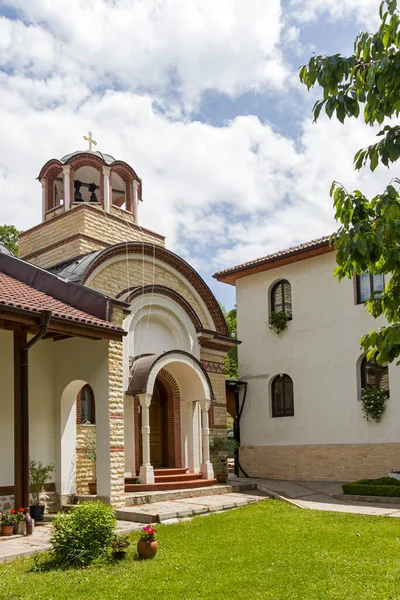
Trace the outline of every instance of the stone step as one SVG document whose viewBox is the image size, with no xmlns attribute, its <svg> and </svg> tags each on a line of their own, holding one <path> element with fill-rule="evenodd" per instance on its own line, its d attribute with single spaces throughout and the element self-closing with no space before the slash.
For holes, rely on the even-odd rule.
<svg viewBox="0 0 400 600">
<path fill-rule="evenodd" d="M 162 490 L 134 493 L 127 493 L 125 497 L 126 506 L 136 506 L 144 504 L 180 499 L 224 494 L 232 492 L 232 485 L 222 485 L 218 484 L 209 487 L 173 490 Z M 256 488 L 255 484 L 252 489 Z"/>
<path fill-rule="evenodd" d="M 202 477 L 201 473 L 183 473 L 185 474 L 162 475 L 155 474 L 155 483 L 172 482 L 178 482 L 191 481 L 199 479 Z"/>
<path fill-rule="evenodd" d="M 181 481 L 166 482 L 150 484 L 125 484 L 125 493 L 134 492 L 141 492 L 163 490 L 167 490 L 190 489 L 198 487 L 202 487 L 211 486 L 216 483 L 216 479 L 205 480 L 207 479 L 197 479 L 193 480 L 192 479 L 179 482 Z"/>
<path fill-rule="evenodd" d="M 116 510 L 116 518 L 126 521 L 130 521 L 144 523 L 160 523 L 174 519 L 178 519 L 236 508 L 264 500 L 267 496 L 257 491 L 250 493 L 229 493 L 205 496 L 194 498 L 178 499 L 160 502 L 156 502 L 140 506 L 134 506 L 122 508 Z"/>
<path fill-rule="evenodd" d="M 177 475 L 189 473 L 187 468 L 160 468 L 158 469 L 154 469 L 154 475 L 156 476 L 173 475 Z"/>
</svg>

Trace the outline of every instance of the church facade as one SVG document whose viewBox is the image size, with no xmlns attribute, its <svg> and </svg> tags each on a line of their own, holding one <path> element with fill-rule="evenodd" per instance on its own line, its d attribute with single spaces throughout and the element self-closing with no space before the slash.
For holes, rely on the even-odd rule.
<svg viewBox="0 0 400 600">
<path fill-rule="evenodd" d="M 164 237 L 139 225 L 138 213 L 142 195 L 142 182 L 130 165 L 107 154 L 90 150 L 71 153 L 60 160 L 52 159 L 43 166 L 38 177 L 42 187 L 42 222 L 21 234 L 19 252 L 21 259 L 48 271 L 59 278 L 90 289 L 118 302 L 121 326 L 126 333 L 122 342 L 115 342 L 107 360 L 108 385 L 102 387 L 100 373 L 83 372 L 55 396 L 54 428 L 41 431 L 42 435 L 56 438 L 43 452 L 39 446 L 30 450 L 34 459 L 64 465 L 55 473 L 56 492 L 63 502 L 76 493 L 88 493 L 88 483 L 107 479 L 109 486 L 105 499 L 116 506 L 124 506 L 126 492 L 176 488 L 185 483 L 185 487 L 209 486 L 215 481 L 209 450 L 210 435 L 226 435 L 226 411 L 224 359 L 228 350 L 236 342 L 229 337 L 225 321 L 217 301 L 204 281 L 190 265 L 165 247 Z M 96 439 L 97 473 L 89 457 L 88 447 L 92 439 Z M 98 422 L 102 402 L 107 402 L 109 408 L 107 421 Z M 104 427 L 109 438 L 109 445 L 103 445 Z M 94 489 L 100 497 L 104 497 L 103 491 Z"/>
</svg>

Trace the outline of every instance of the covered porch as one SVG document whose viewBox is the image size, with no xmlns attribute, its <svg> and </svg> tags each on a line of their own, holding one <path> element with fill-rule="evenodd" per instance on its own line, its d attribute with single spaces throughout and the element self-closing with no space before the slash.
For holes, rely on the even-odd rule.
<svg viewBox="0 0 400 600">
<path fill-rule="evenodd" d="M 207 373 L 198 359 L 184 351 L 172 350 L 159 355 L 152 354 L 141 356 L 131 361 L 125 401 L 125 456 L 126 492 L 134 492 L 203 487 L 215 484 L 213 468 L 210 461 L 209 438 L 209 411 L 213 394 L 211 383 Z"/>
</svg>

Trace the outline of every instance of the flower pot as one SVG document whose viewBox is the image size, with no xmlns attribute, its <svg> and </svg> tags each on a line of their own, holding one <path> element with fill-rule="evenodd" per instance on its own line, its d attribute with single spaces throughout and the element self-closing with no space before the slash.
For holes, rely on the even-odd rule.
<svg viewBox="0 0 400 600">
<path fill-rule="evenodd" d="M 31 506 L 30 507 L 30 514 L 32 519 L 34 519 L 35 523 L 38 521 L 43 521 L 44 515 L 45 506 L 43 505 L 33 505 Z"/>
<path fill-rule="evenodd" d="M 2 536 L 12 536 L 14 532 L 14 525 L 3 525 L 2 524 L 1 529 Z"/>
<path fill-rule="evenodd" d="M 216 476 L 217 481 L 220 483 L 226 483 L 228 478 L 228 474 L 226 473 L 217 473 Z"/>
<path fill-rule="evenodd" d="M 96 495 L 97 493 L 97 482 L 90 482 L 89 484 L 88 482 L 89 491 L 91 495 Z"/>
<path fill-rule="evenodd" d="M 25 535 L 26 531 L 26 521 L 24 520 L 19 522 L 15 525 L 14 532 L 17 535 Z"/>
<path fill-rule="evenodd" d="M 139 539 L 137 546 L 137 551 L 140 558 L 145 558 L 145 559 L 154 557 L 157 552 L 158 544 L 157 540 L 150 541 L 146 541 Z"/>
<path fill-rule="evenodd" d="M 115 560 L 121 560 L 125 558 L 126 556 L 126 551 L 116 551 L 118 552 L 113 552 L 113 554 L 112 555 Z"/>
</svg>

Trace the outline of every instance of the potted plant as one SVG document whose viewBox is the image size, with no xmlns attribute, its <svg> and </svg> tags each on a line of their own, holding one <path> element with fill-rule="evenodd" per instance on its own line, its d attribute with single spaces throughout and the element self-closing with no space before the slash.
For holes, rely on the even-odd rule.
<svg viewBox="0 0 400 600">
<path fill-rule="evenodd" d="M 30 507 L 30 513 L 33 520 L 38 521 L 43 521 L 44 513 L 45 506 L 40 504 L 40 494 L 44 486 L 51 478 L 51 474 L 55 468 L 53 464 L 43 465 L 42 462 L 30 459 L 30 490 L 32 497 L 32 504 Z"/>
<path fill-rule="evenodd" d="M 85 459 L 86 460 L 91 463 L 93 470 L 94 477 L 94 481 L 88 483 L 89 491 L 91 495 L 97 495 L 96 470 L 96 429 L 91 426 L 86 428 L 84 439 L 82 446 L 82 454 Z"/>
<path fill-rule="evenodd" d="M 156 529 L 151 524 L 146 526 L 142 527 L 140 534 L 140 538 L 137 545 L 137 551 L 140 558 L 150 558 L 154 557 L 157 551 L 158 547 L 158 543 L 156 537 Z"/>
<path fill-rule="evenodd" d="M 210 441 L 210 449 L 211 461 L 213 465 L 216 478 L 218 482 L 222 483 L 226 483 L 228 476 L 228 470 L 227 466 L 228 440 L 226 436 L 213 436 Z"/>
<path fill-rule="evenodd" d="M 1 515 L 0 524 L 1 522 L 1 532 L 3 536 L 12 536 L 14 532 L 14 528 L 17 521 L 16 512 L 13 508 Z"/>
<path fill-rule="evenodd" d="M 14 530 L 14 533 L 18 535 L 25 535 L 26 529 L 25 513 L 25 509 L 22 507 L 18 509 L 15 514 L 16 518 L 16 522 Z"/>
<path fill-rule="evenodd" d="M 126 533 L 123 535 L 115 535 L 111 542 L 112 554 L 114 559 L 119 560 L 124 559 L 126 555 L 126 551 L 130 544 L 129 537 Z"/>
</svg>

